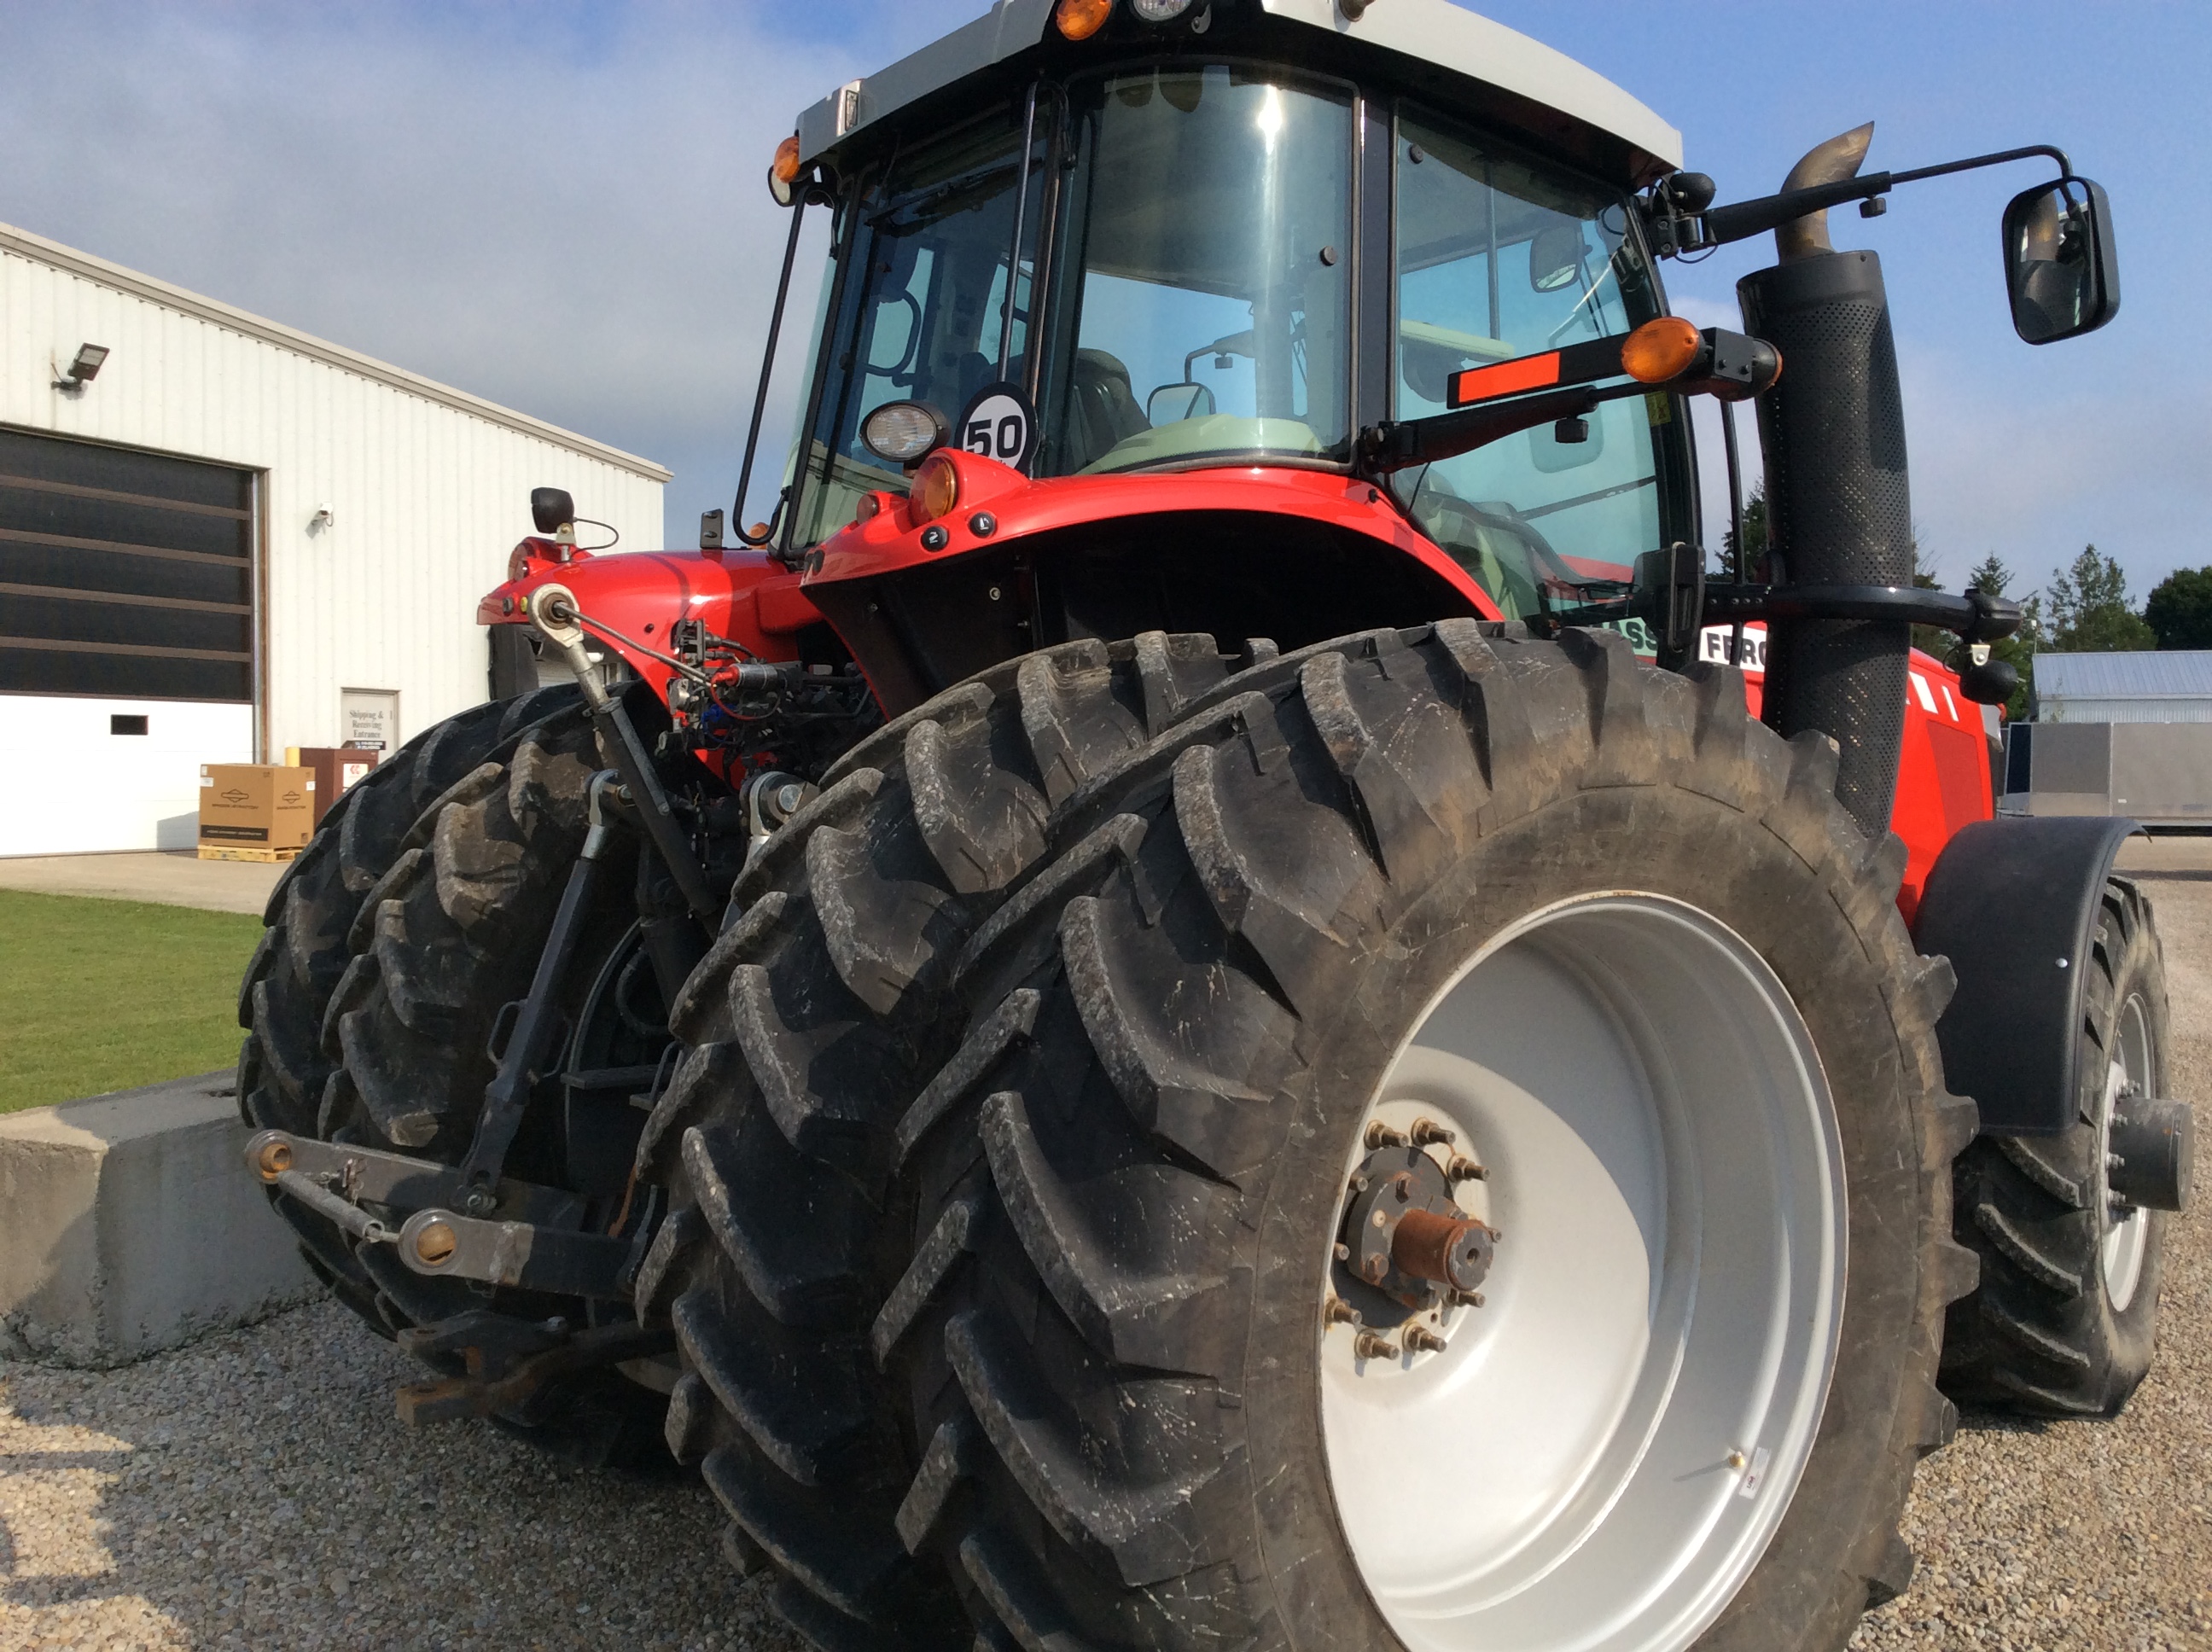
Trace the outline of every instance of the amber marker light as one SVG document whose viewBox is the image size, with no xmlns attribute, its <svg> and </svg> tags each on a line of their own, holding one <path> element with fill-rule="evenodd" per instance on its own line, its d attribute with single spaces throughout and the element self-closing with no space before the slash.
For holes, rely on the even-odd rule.
<svg viewBox="0 0 2212 1652">
<path fill-rule="evenodd" d="M 1086 40 L 1102 28 L 1111 13 L 1114 0 L 1057 0 L 1054 13 L 1054 21 L 1064 37 L 1073 41 Z"/>
<path fill-rule="evenodd" d="M 1703 344 L 1698 331 L 1690 321 L 1676 316 L 1661 317 L 1638 327 L 1624 340 L 1621 348 L 1621 368 L 1629 377 L 1641 383 L 1657 384 L 1674 380 L 1689 369 L 1697 359 Z"/>
<path fill-rule="evenodd" d="M 769 173 L 769 182 L 772 196 L 781 205 L 790 206 L 794 197 L 794 189 L 800 170 L 800 153 L 799 137 L 794 134 L 783 139 L 775 151 Z"/>
<path fill-rule="evenodd" d="M 960 489 L 958 472 L 951 461 L 940 452 L 923 461 L 915 476 L 908 496 L 908 514 L 917 526 L 950 513 L 957 504 Z"/>
</svg>

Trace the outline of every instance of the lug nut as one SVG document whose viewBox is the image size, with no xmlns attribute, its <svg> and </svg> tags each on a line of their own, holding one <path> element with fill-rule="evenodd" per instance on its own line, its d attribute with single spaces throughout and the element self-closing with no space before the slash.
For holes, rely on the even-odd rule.
<svg viewBox="0 0 2212 1652">
<path fill-rule="evenodd" d="M 1354 1348 L 1355 1357 L 1360 1359 L 1386 1359 L 1397 1357 L 1401 1351 L 1398 1346 L 1389 1339 L 1369 1330 L 1361 1329 L 1355 1339 Z"/>
<path fill-rule="evenodd" d="M 1366 1147 L 1370 1151 L 1393 1146 L 1407 1145 L 1407 1137 L 1378 1120 L 1372 1122 L 1367 1127 L 1364 1138 Z"/>
<path fill-rule="evenodd" d="M 1425 1117 L 1416 1120 L 1411 1129 L 1411 1140 L 1413 1145 L 1424 1147 L 1433 1145 L 1449 1145 L 1455 1141 L 1455 1133 Z"/>
<path fill-rule="evenodd" d="M 1418 1324 L 1408 1324 L 1402 1334 L 1403 1344 L 1407 1351 L 1443 1351 L 1448 1345 L 1446 1339 Z"/>
<path fill-rule="evenodd" d="M 1351 1260 L 1352 1254 L 1350 1247 L 1346 1243 L 1338 1242 L 1334 1248 L 1336 1260 L 1340 1261 L 1347 1261 Z"/>
<path fill-rule="evenodd" d="M 458 1237 L 453 1229 L 445 1222 L 433 1222 L 427 1224 L 417 1233 L 414 1242 L 418 1259 L 426 1266 L 439 1266 L 450 1260 L 457 1249 Z"/>
<path fill-rule="evenodd" d="M 1487 1181 L 1487 1172 L 1486 1168 L 1463 1155 L 1455 1154 L 1446 1169 L 1447 1180 L 1453 1183 L 1468 1181 Z"/>
<path fill-rule="evenodd" d="M 258 1172 L 264 1181 L 273 1182 L 293 1163 L 293 1152 L 289 1144 L 281 1140 L 273 1140 L 265 1144 L 259 1151 L 257 1159 Z"/>
<path fill-rule="evenodd" d="M 1361 1322 L 1361 1314 L 1341 1298 L 1332 1294 L 1325 1302 L 1322 1316 L 1325 1327 L 1340 1323 L 1358 1326 Z"/>
</svg>

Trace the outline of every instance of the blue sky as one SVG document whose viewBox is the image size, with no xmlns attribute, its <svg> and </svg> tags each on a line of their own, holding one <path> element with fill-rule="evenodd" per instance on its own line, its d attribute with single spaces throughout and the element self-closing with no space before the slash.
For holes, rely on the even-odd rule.
<svg viewBox="0 0 2212 1652">
<path fill-rule="evenodd" d="M 812 4 L 334 4 L 0 3 L 0 218 L 655 458 L 676 470 L 666 519 L 678 544 L 732 483 L 781 236 L 759 176 L 799 106 L 978 14 L 982 0 L 817 0 Z M 1877 222 L 1837 215 L 1837 240 L 1881 252 L 1896 311 L 1922 541 L 1948 584 L 1994 550 L 2032 586 L 2091 539 L 2121 560 L 2137 600 L 2173 567 L 2212 564 L 2212 395 L 2198 367 L 2212 251 L 2198 175 L 2212 149 L 2212 8 L 2190 3 L 1860 3 L 1855 6 L 1497 0 L 1479 9 L 1591 64 L 1684 131 L 1689 164 L 1718 179 L 1723 200 L 1768 191 L 1810 144 L 1869 118 L 1878 122 L 1870 167 L 1899 168 L 2033 141 L 2057 142 L 2112 194 L 2124 264 L 2124 313 L 2100 335 L 2037 350 L 2012 337 L 2001 295 L 1996 225 L 2005 198 L 2040 177 L 2032 165 L 1906 188 Z M 1735 279 L 1770 258 L 1764 238 L 1668 274 L 1677 309 L 1708 323 L 1733 314 Z M 791 416 L 781 394 L 769 428 L 778 461 Z"/>
</svg>

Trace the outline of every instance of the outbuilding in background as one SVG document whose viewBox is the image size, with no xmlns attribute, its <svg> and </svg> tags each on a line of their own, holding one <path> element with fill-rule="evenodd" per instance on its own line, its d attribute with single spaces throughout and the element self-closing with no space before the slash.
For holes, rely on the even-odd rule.
<svg viewBox="0 0 2212 1652">
<path fill-rule="evenodd" d="M 0 856 L 193 846 L 200 764 L 278 762 L 288 748 L 399 742 L 487 695 L 489 647 L 474 616 L 478 598 L 503 577 L 509 549 L 530 530 L 526 503 L 532 486 L 567 488 L 583 513 L 616 527 L 625 549 L 659 546 L 665 470 L 650 461 L 25 232 L 0 224 L 0 761 L 13 800 L 0 814 Z"/>
<path fill-rule="evenodd" d="M 2133 817 L 2154 829 L 2212 830 L 2212 651 L 2131 651 L 2039 654 L 2035 658 L 2035 719 L 2008 729 L 2002 813 L 2041 815 L 2100 815 Z"/>
</svg>

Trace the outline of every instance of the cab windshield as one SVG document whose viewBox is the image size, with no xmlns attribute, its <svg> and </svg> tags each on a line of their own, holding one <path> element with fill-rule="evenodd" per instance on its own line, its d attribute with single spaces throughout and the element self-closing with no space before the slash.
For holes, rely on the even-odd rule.
<svg viewBox="0 0 2212 1652">
<path fill-rule="evenodd" d="M 1052 336 L 1059 343 L 1042 394 L 1042 474 L 1097 473 L 1256 455 L 1314 460 L 1346 458 L 1350 414 L 1346 378 L 1350 313 L 1352 106 L 1349 97 L 1217 65 L 1161 67 L 1076 84 L 1070 92 L 1072 169 L 1061 212 Z"/>
<path fill-rule="evenodd" d="M 1660 313 L 1657 294 L 1620 195 L 1562 174 L 1476 135 L 1407 113 L 1399 121 L 1395 229 L 1397 362 L 1395 416 L 1403 420 L 1445 411 L 1448 382 L 1458 370 L 1626 332 Z M 1662 490 L 1680 467 L 1665 462 L 1674 399 L 1656 394 L 1603 403 L 1579 425 L 1546 426 L 1395 477 L 1394 489 L 1424 531 L 1474 576 L 1510 619 L 1528 616 L 1554 597 L 1572 603 L 1574 587 L 1662 544 Z"/>
<path fill-rule="evenodd" d="M 872 453 L 860 437 L 866 416 L 890 401 L 928 403 L 951 420 L 988 384 L 1025 378 L 1030 282 L 1045 167 L 1032 164 L 1018 277 L 1009 295 L 1021 162 L 1022 112 L 1000 111 L 933 143 L 899 154 L 862 184 L 848 203 L 837 238 L 832 313 L 823 337 L 833 352 L 808 440 L 799 447 L 806 467 L 794 544 L 811 544 L 849 522 L 860 496 L 872 490 L 906 494 L 910 481 L 902 466 Z"/>
<path fill-rule="evenodd" d="M 1390 210 L 1370 245 L 1354 245 L 1355 101 L 1352 90 L 1274 69 L 1179 61 L 1039 84 L 1033 113 L 1017 100 L 928 140 L 898 138 L 844 196 L 813 397 L 803 418 L 791 544 L 808 546 L 844 526 L 866 492 L 905 493 L 908 471 L 868 450 L 860 434 L 869 413 L 894 400 L 927 403 L 951 423 L 987 386 L 1009 380 L 1035 398 L 1039 431 L 1025 469 L 1041 478 L 1249 462 L 1344 467 L 1361 424 L 1446 412 L 1447 384 L 1457 370 L 1629 331 L 1662 308 L 1623 194 L 1475 130 L 1401 107 L 1396 113 Z M 1605 402 L 1583 422 L 1544 427 L 1391 479 L 1400 506 L 1514 618 L 1582 598 L 1576 587 L 1617 576 L 1689 519 L 1687 443 L 1673 398 L 1656 395 Z M 1355 410 L 1352 367 L 1355 270 L 1370 326 L 1392 343 L 1388 406 L 1377 381 Z"/>
</svg>

